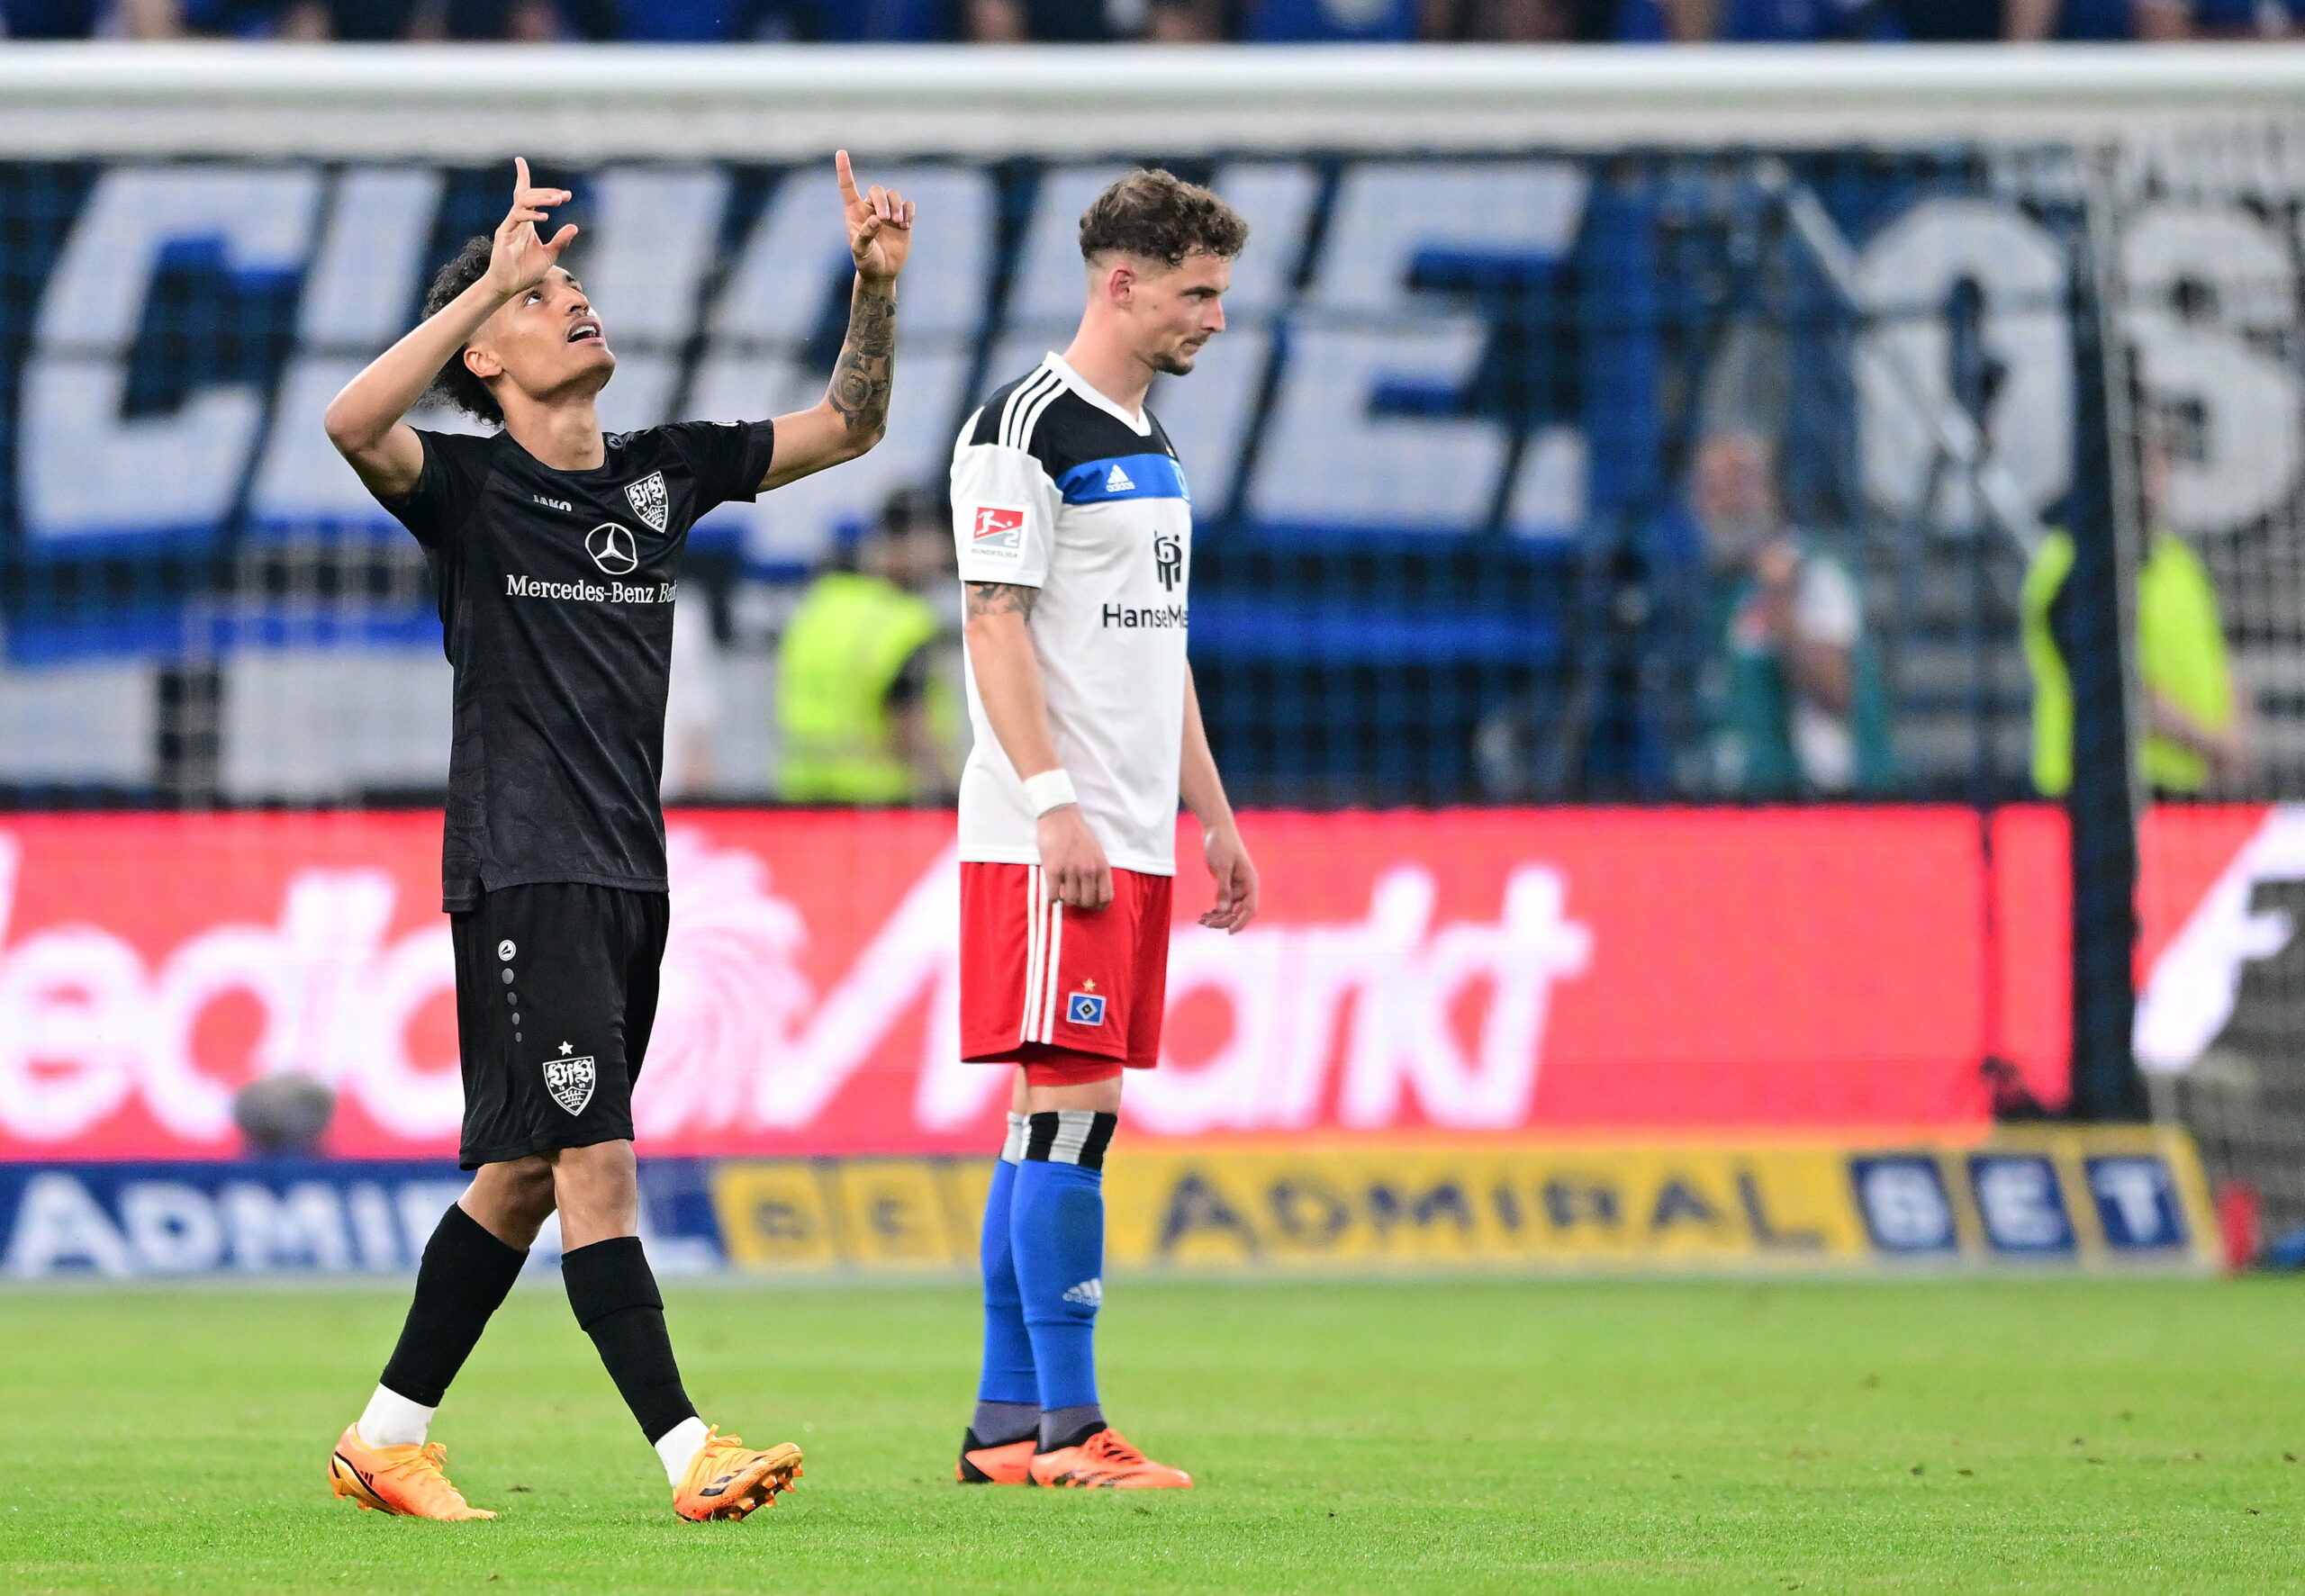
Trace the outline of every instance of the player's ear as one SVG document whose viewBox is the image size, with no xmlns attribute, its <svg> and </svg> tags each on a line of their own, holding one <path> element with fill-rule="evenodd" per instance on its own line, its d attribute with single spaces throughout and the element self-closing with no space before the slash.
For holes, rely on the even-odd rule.
<svg viewBox="0 0 2305 1596">
<path fill-rule="evenodd" d="M 484 381 L 502 374 L 503 365 L 493 351 L 478 345 L 468 345 L 463 352 L 462 358 L 468 371 Z"/>
<path fill-rule="evenodd" d="M 1132 304 L 1137 276 L 1134 267 L 1125 259 L 1113 261 L 1107 268 L 1104 275 L 1105 292 L 1109 302 L 1118 307 L 1126 308 Z"/>
</svg>

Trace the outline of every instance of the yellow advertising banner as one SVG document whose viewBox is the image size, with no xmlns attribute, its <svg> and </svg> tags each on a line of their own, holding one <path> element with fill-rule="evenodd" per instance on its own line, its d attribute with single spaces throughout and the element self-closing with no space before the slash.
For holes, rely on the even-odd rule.
<svg viewBox="0 0 2305 1596">
<path fill-rule="evenodd" d="M 2199 1163 L 2183 1132 L 2156 1127 L 2007 1128 L 1975 1145 L 1779 1143 L 1611 1146 L 1432 1141 L 1397 1145 L 1162 1145 L 1116 1151 L 1106 1166 L 1108 1264 L 1123 1270 L 1370 1273 L 1429 1268 L 1723 1270 L 1842 1270 L 1978 1267 L 2202 1269 L 2215 1267 L 2216 1235 Z M 771 1271 L 948 1271 L 972 1267 L 989 1162 L 920 1157 L 722 1161 L 709 1182 L 726 1256 L 738 1268 Z"/>
</svg>

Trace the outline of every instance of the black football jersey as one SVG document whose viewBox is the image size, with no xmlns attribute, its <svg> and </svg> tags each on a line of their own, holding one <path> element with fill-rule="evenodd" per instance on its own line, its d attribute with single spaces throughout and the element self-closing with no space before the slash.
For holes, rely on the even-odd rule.
<svg viewBox="0 0 2305 1596">
<path fill-rule="evenodd" d="M 586 471 L 547 467 L 505 433 L 479 437 L 420 432 L 425 464 L 409 495 L 384 505 L 424 546 L 437 582 L 445 651 L 454 671 L 454 726 L 443 852 L 443 905 L 451 911 L 475 907 L 481 892 L 527 882 L 579 882 L 659 892 L 668 888 L 659 784 L 674 601 L 689 527 L 719 503 L 755 498 L 773 451 L 773 425 L 688 422 L 607 436 L 604 464 Z"/>
</svg>

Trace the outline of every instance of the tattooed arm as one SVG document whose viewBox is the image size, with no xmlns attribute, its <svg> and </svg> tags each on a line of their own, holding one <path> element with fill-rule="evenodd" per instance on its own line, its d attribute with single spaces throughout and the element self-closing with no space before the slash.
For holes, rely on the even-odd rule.
<svg viewBox="0 0 2305 1596">
<path fill-rule="evenodd" d="M 856 189 L 845 151 L 836 154 L 836 167 L 856 269 L 847 334 L 825 398 L 810 410 L 775 419 L 774 458 L 760 487 L 768 490 L 857 456 L 874 446 L 885 431 L 892 383 L 895 346 L 895 284 L 908 250 L 914 206 L 895 192 L 875 185 L 861 195 Z"/>
<path fill-rule="evenodd" d="M 1018 584 L 972 581 L 966 582 L 965 645 L 981 701 L 997 742 L 1019 776 L 1028 778 L 1059 769 L 1042 677 L 1028 623 L 1040 590 Z M 1100 909 L 1111 902 L 1112 888 L 1109 862 L 1076 803 L 1067 804 L 1038 817 L 1037 841 L 1048 896 L 1077 909 Z"/>
</svg>

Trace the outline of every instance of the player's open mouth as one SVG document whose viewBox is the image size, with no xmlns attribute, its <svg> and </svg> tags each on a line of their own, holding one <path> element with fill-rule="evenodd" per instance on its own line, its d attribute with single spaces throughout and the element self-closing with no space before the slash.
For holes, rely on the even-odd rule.
<svg viewBox="0 0 2305 1596">
<path fill-rule="evenodd" d="M 571 343 L 589 342 L 595 343 L 605 342 L 601 329 L 595 321 L 584 320 L 577 323 L 571 328 L 565 341 Z"/>
</svg>

